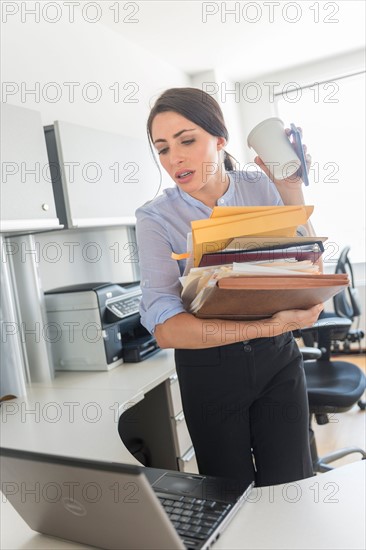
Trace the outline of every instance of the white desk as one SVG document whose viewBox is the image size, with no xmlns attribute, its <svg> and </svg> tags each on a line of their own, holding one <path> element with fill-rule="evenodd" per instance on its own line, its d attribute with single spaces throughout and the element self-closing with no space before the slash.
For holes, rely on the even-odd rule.
<svg viewBox="0 0 366 550">
<path fill-rule="evenodd" d="M 142 363 L 123 365 L 108 372 L 82 373 L 59 373 L 52 383 L 31 385 L 26 397 L 4 403 L 1 409 L 1 442 L 2 446 L 65 455 L 133 463 L 137 462 L 120 440 L 117 429 L 118 416 L 143 398 L 144 394 L 165 380 L 175 372 L 172 350 L 164 350 Z M 219 540 L 215 544 L 215 549 L 227 550 L 232 549 L 327 549 L 351 550 L 365 548 L 365 473 L 366 461 L 359 461 L 322 475 L 292 484 L 255 490 Z M 35 533 L 29 528 L 8 502 L 1 502 L 1 548 L 8 550 L 32 549 L 37 550 L 80 549 L 89 547 L 57 540 Z"/>
<path fill-rule="evenodd" d="M 254 502 L 246 502 L 214 546 L 215 550 L 264 550 L 268 549 L 277 550 L 291 549 L 296 550 L 357 550 L 365 550 L 365 475 L 366 461 L 358 461 L 318 476 L 292 484 L 283 485 L 255 490 L 249 498 L 258 501 Z M 91 547 L 68 542 L 35 533 L 24 522 L 11 505 L 7 503 L 1 503 L 1 547 L 5 550 L 57 550 L 86 549 Z"/>
<path fill-rule="evenodd" d="M 123 444 L 118 433 L 118 420 L 121 414 L 144 398 L 145 394 L 175 373 L 174 359 L 172 350 L 162 350 L 157 354 L 144 362 L 124 364 L 110 371 L 100 372 L 56 372 L 56 378 L 51 382 L 34 384 L 27 388 L 27 397 L 5 402 L 0 409 L 1 429 L 1 444 L 5 447 L 102 460 L 139 464 Z"/>
<path fill-rule="evenodd" d="M 366 540 L 365 525 L 365 481 L 366 461 L 359 461 L 299 482 L 258 489 L 248 496 L 250 500 L 258 498 L 258 502 L 247 502 L 215 545 L 215 549 L 232 550 L 281 550 L 289 549 L 298 550 L 342 550 L 365 549 Z"/>
</svg>

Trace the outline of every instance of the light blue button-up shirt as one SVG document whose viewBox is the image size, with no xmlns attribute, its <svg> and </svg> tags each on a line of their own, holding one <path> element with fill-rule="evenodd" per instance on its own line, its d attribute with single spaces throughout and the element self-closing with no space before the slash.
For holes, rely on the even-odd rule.
<svg viewBox="0 0 366 550">
<path fill-rule="evenodd" d="M 181 285 L 179 278 L 183 273 L 185 266 L 186 260 L 176 261 L 171 258 L 172 251 L 179 254 L 187 251 L 187 233 L 191 232 L 191 221 L 207 218 L 211 215 L 212 209 L 177 187 L 165 189 L 162 195 L 138 208 L 136 212 L 136 232 L 138 248 L 142 297 L 140 305 L 141 322 L 149 332 L 153 333 L 156 325 L 164 322 L 171 317 L 185 311 L 180 297 L 181 291 Z M 273 182 L 262 172 L 253 172 L 240 171 L 236 172 L 228 172 L 230 183 L 228 189 L 217 202 L 217 206 L 258 206 L 283 205 L 282 200 Z"/>
</svg>

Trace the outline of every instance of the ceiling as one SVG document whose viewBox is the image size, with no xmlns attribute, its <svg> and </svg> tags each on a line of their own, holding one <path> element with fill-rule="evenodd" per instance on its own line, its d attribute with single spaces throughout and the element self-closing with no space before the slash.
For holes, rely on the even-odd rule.
<svg viewBox="0 0 366 550">
<path fill-rule="evenodd" d="M 110 7 L 102 22 L 128 40 L 156 55 L 190 75 L 213 69 L 219 70 L 228 78 L 241 81 L 253 76 L 264 74 L 365 47 L 365 0 L 340 0 L 336 2 L 305 0 L 294 2 L 280 0 L 276 1 L 209 2 L 193 1 L 166 1 L 119 2 L 119 14 Z"/>
</svg>

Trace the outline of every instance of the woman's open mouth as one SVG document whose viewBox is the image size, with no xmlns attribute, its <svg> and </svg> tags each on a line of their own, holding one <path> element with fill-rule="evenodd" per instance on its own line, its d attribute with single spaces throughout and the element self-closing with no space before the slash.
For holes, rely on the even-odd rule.
<svg viewBox="0 0 366 550">
<path fill-rule="evenodd" d="M 182 183 L 186 183 L 191 180 L 195 172 L 190 170 L 183 170 L 181 171 L 176 173 L 175 177 L 178 181 Z"/>
</svg>

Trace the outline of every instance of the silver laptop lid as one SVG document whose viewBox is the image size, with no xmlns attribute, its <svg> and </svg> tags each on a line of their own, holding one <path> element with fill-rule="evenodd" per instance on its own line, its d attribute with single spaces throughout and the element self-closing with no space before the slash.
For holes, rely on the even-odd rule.
<svg viewBox="0 0 366 550">
<path fill-rule="evenodd" d="M 1 448 L 1 490 L 20 515 L 33 530 L 49 535 L 101 548 L 118 550 L 147 549 L 177 550 L 185 548 L 182 542 L 160 504 L 143 472 L 143 468 L 121 464 L 112 464 L 18 451 Z"/>
</svg>

